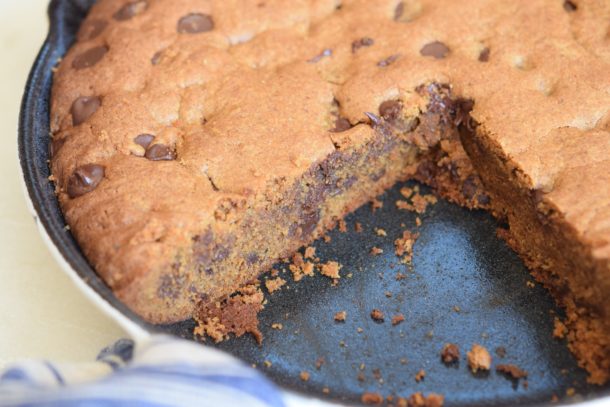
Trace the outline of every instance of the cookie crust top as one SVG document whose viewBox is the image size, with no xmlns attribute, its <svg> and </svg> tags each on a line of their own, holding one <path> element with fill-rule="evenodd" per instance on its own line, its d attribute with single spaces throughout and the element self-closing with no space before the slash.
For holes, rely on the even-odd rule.
<svg viewBox="0 0 610 407">
<path fill-rule="evenodd" d="M 356 143 L 373 133 L 364 112 L 377 112 L 382 101 L 400 98 L 414 113 L 425 110 L 426 103 L 415 90 L 419 85 L 434 82 L 451 84 L 454 94 L 475 100 L 472 116 L 501 152 L 511 159 L 524 182 L 554 204 L 592 250 L 595 258 L 607 263 L 610 258 L 610 3 L 596 0 L 535 0 L 520 2 L 493 0 L 343 0 L 229 0 L 217 1 L 195 0 L 100 0 L 93 6 L 78 35 L 78 39 L 57 68 L 52 94 L 51 125 L 53 136 L 52 172 L 66 218 L 89 259 L 107 279 L 118 283 L 127 277 L 120 270 L 133 270 L 164 257 L 214 221 L 214 211 L 226 197 L 259 197 L 271 182 L 289 182 L 335 150 L 334 108 L 352 127 L 341 134 L 341 143 Z"/>
</svg>

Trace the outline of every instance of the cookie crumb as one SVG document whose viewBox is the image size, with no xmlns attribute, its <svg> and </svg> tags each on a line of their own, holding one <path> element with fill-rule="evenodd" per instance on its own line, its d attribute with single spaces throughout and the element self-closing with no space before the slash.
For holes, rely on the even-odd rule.
<svg viewBox="0 0 610 407">
<path fill-rule="evenodd" d="M 486 348 L 478 344 L 474 344 L 469 352 L 467 353 L 468 363 L 473 373 L 475 373 L 480 370 L 485 371 L 489 370 L 491 366 L 492 360 L 490 355 Z"/>
<path fill-rule="evenodd" d="M 528 375 L 527 371 L 521 369 L 513 364 L 500 364 L 496 366 L 496 371 L 504 374 L 513 378 L 517 380 L 527 377 Z"/>
<path fill-rule="evenodd" d="M 382 208 L 383 206 L 383 202 L 377 199 L 373 199 L 371 202 L 371 208 L 374 213 L 377 210 Z"/>
<path fill-rule="evenodd" d="M 338 228 L 341 233 L 346 233 L 347 231 L 347 227 L 346 222 L 342 219 L 341 218 L 338 222 Z"/>
<path fill-rule="evenodd" d="M 555 317 L 554 322 L 553 337 L 560 339 L 564 338 L 568 331 L 567 327 L 565 325 L 559 318 Z"/>
<path fill-rule="evenodd" d="M 420 391 L 411 395 L 408 399 L 406 405 L 409 407 L 442 407 L 444 403 L 444 396 L 434 393 L 429 393 L 426 398 Z"/>
<path fill-rule="evenodd" d="M 362 403 L 366 405 L 381 405 L 384 399 L 383 398 L 379 393 L 378 393 L 367 392 L 362 394 L 361 399 Z"/>
<path fill-rule="evenodd" d="M 375 246 L 370 250 L 370 254 L 376 256 L 383 253 L 383 251 L 382 249 Z"/>
<path fill-rule="evenodd" d="M 310 374 L 306 371 L 301 371 L 299 376 L 300 378 L 303 382 L 307 382 L 310 378 Z"/>
<path fill-rule="evenodd" d="M 375 232 L 378 236 L 384 237 L 387 236 L 387 232 L 383 229 L 379 228 L 377 228 L 376 227 Z"/>
<path fill-rule="evenodd" d="M 266 360 L 262 363 L 264 363 L 265 367 L 270 368 L 272 366 L 272 362 L 271 362 L 267 360 Z"/>
<path fill-rule="evenodd" d="M 330 389 L 328 387 L 324 387 L 322 390 L 322 391 L 324 394 L 328 394 L 330 393 Z"/>
<path fill-rule="evenodd" d="M 400 190 L 401 195 L 405 198 L 408 199 L 413 195 L 414 191 L 412 188 L 408 187 L 402 187 Z"/>
<path fill-rule="evenodd" d="M 338 279 L 340 278 L 339 271 L 342 267 L 338 262 L 334 261 L 329 261 L 321 266 L 321 274 L 327 277 L 334 279 Z"/>
<path fill-rule="evenodd" d="M 335 321 L 340 322 L 344 322 L 346 319 L 346 315 L 347 315 L 346 311 L 340 311 L 336 313 L 335 312 L 334 319 Z"/>
<path fill-rule="evenodd" d="M 415 381 L 418 382 L 419 382 L 424 379 L 426 374 L 425 371 L 426 370 L 421 369 L 416 373 L 415 377 Z"/>
<path fill-rule="evenodd" d="M 322 369 L 321 368 L 325 363 L 325 359 L 324 357 L 320 357 L 316 360 L 315 365 L 316 369 L 318 370 Z"/>
<path fill-rule="evenodd" d="M 356 233 L 361 233 L 363 230 L 362 224 L 360 222 L 356 222 L 354 228 L 354 229 Z"/>
<path fill-rule="evenodd" d="M 573 397 L 576 393 L 575 389 L 573 387 L 569 387 L 566 391 L 566 396 L 571 397 Z"/>
<path fill-rule="evenodd" d="M 395 240 L 394 244 L 395 246 L 395 252 L 396 256 L 403 258 L 403 262 L 411 262 L 413 253 L 413 246 L 420 234 L 416 233 L 413 233 L 407 230 L 403 232 L 401 237 Z"/>
<path fill-rule="evenodd" d="M 277 278 L 266 280 L 265 285 L 270 294 L 278 290 L 284 285 L 286 284 L 286 282 L 283 278 L 279 277 L 275 277 Z"/>
<path fill-rule="evenodd" d="M 283 329 L 283 325 L 280 323 L 274 323 L 271 325 L 272 329 L 281 330 Z"/>
<path fill-rule="evenodd" d="M 450 364 L 459 361 L 460 355 L 459 348 L 456 344 L 450 343 L 446 343 L 443 347 L 441 353 L 441 357 L 442 361 L 446 364 Z"/>
<path fill-rule="evenodd" d="M 399 324 L 405 320 L 404 314 L 400 313 L 392 317 L 392 318 L 391 322 L 393 326 L 395 326 Z"/>
<path fill-rule="evenodd" d="M 383 322 L 384 320 L 384 316 L 383 312 L 378 309 L 373 309 L 370 314 L 372 319 L 377 322 Z"/>
<path fill-rule="evenodd" d="M 304 253 L 304 258 L 307 259 L 312 259 L 312 261 L 315 257 L 316 252 L 316 248 L 311 246 L 309 246 L 305 248 Z"/>
</svg>

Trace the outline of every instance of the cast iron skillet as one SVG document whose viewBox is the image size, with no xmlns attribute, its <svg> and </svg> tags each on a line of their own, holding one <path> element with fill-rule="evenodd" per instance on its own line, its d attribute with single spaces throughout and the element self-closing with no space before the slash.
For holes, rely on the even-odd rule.
<svg viewBox="0 0 610 407">
<path fill-rule="evenodd" d="M 265 339 L 261 347 L 249 336 L 229 340 L 216 346 L 256 366 L 283 387 L 313 396 L 346 402 L 358 402 L 363 391 L 372 391 L 387 395 L 407 396 L 416 391 L 445 393 L 447 406 L 483 405 L 546 404 L 554 394 L 563 398 L 568 388 L 573 387 L 578 395 L 570 400 L 594 399 L 608 395 L 610 389 L 587 385 L 585 372 L 578 368 L 564 341 L 552 339 L 553 317 L 561 314 L 543 287 L 528 285 L 531 278 L 519 258 L 495 235 L 496 223 L 487 213 L 467 210 L 441 201 L 423 214 L 421 227 L 416 227 L 416 214 L 397 210 L 393 202 L 400 197 L 400 184 L 382 196 L 384 207 L 373 214 L 369 207 L 363 207 L 347 218 L 348 232 L 332 231 L 330 243 L 316 242 L 317 254 L 323 260 L 337 260 L 343 265 L 341 282 L 334 287 L 326 277 L 309 278 L 294 285 L 287 272 L 288 286 L 268 297 L 269 303 L 259 317 Z M 73 41 L 79 25 L 93 0 L 53 0 L 49 8 L 51 29 L 30 74 L 22 102 L 19 131 L 19 155 L 28 193 L 38 218 L 53 243 L 70 267 L 106 301 L 122 314 L 147 331 L 169 333 L 192 339 L 193 321 L 156 327 L 143 321 L 120 302 L 89 265 L 72 236 L 67 230 L 48 176 L 49 102 L 53 67 Z M 490 350 L 496 364 L 513 363 L 529 372 L 527 387 L 496 372 L 471 374 L 465 361 L 465 353 L 473 343 L 480 343 Z M 399 264 L 393 250 L 393 242 L 405 228 L 420 232 L 411 267 Z M 462 353 L 461 362 L 449 367 L 440 362 L 439 351 L 446 341 L 458 344 Z M 385 323 L 376 323 L 369 316 L 374 307 L 385 313 Z M 393 327 L 389 319 L 399 312 L 406 317 L 403 323 Z M 334 322 L 333 314 L 347 310 L 347 320 L 343 323 Z M 417 383 L 413 377 L 422 368 L 426 373 L 425 379 Z M 374 245 L 385 251 L 378 257 L 368 253 Z M 298 378 L 302 370 L 311 374 L 308 382 Z M 494 351 L 501 346 L 507 351 L 502 359 Z M 361 222 L 364 232 L 354 231 L 354 222 Z M 377 236 L 375 228 L 385 229 L 387 237 Z M 322 357 L 326 362 L 318 369 L 315 364 Z M 395 277 L 399 271 L 407 277 L 399 281 Z M 282 324 L 282 329 L 272 329 L 271 324 Z"/>
</svg>

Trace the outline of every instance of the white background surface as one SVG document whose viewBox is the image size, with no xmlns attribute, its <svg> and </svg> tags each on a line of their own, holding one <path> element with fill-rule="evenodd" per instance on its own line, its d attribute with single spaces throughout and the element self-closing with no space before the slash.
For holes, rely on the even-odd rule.
<svg viewBox="0 0 610 407">
<path fill-rule="evenodd" d="M 0 188 L 0 369 L 10 362 L 25 358 L 45 358 L 57 361 L 92 361 L 102 347 L 125 335 L 117 325 L 95 308 L 73 284 L 54 261 L 39 236 L 33 221 L 27 210 L 21 185 L 17 152 L 17 121 L 21 96 L 30 67 L 45 37 L 48 25 L 46 17 L 47 0 L 0 0 Z"/>
</svg>

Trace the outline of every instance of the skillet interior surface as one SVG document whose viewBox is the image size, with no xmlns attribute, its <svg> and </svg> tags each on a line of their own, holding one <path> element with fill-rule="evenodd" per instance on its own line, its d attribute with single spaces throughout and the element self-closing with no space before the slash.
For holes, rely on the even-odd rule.
<svg viewBox="0 0 610 407">
<path fill-rule="evenodd" d="M 317 275 L 294 284 L 288 272 L 281 274 L 288 282 L 287 287 L 267 297 L 268 303 L 260 315 L 260 327 L 265 339 L 260 347 L 251 336 L 231 339 L 216 346 L 254 365 L 280 385 L 306 394 L 334 400 L 358 402 L 363 392 L 370 391 L 388 395 L 407 396 L 415 391 L 444 393 L 447 405 L 503 405 L 548 403 L 555 394 L 561 399 L 571 387 L 578 393 L 571 401 L 608 396 L 610 389 L 587 385 L 585 372 L 578 368 L 564 341 L 552 338 L 553 318 L 562 314 L 546 291 L 532 279 L 518 256 L 496 237 L 497 222 L 485 212 L 467 210 L 443 201 L 433 205 L 422 217 L 422 226 L 415 227 L 416 214 L 397 210 L 393 202 L 400 198 L 401 183 L 382 196 L 383 207 L 374 213 L 366 206 L 347 217 L 348 232 L 331 231 L 331 242 L 317 241 L 314 245 L 322 262 L 334 260 L 342 264 L 342 278 L 335 287 L 328 278 Z M 120 303 L 87 262 L 65 224 L 50 182 L 48 166 L 49 102 L 53 67 L 73 41 L 80 22 L 93 2 L 89 0 L 53 0 L 49 9 L 51 29 L 29 77 L 22 105 L 19 133 L 19 154 L 28 192 L 39 218 L 53 242 L 73 269 L 103 298 L 129 318 L 148 330 L 192 338 L 193 321 L 161 326 L 148 325 Z M 471 374 L 464 355 L 473 343 L 483 344 L 492 354 L 495 364 L 512 363 L 528 371 L 527 387 L 496 372 Z M 415 245 L 412 266 L 399 265 L 392 242 L 406 229 L 421 233 Z M 447 366 L 440 362 L 439 352 L 446 341 L 459 345 L 462 357 L 458 364 Z M 374 322 L 369 315 L 374 308 L 386 314 L 384 323 Z M 340 323 L 333 321 L 334 313 L 343 310 L 347 312 L 346 322 Z M 389 319 L 399 313 L 405 315 L 405 321 L 393 327 Z M 369 252 L 373 245 L 384 250 L 380 256 L 371 256 Z M 426 377 L 417 383 L 414 376 L 423 368 Z M 360 222 L 364 230 L 360 234 L 354 231 L 354 222 Z M 501 359 L 494 351 L 502 346 L 507 354 Z M 298 378 L 301 371 L 310 373 L 308 382 Z M 377 236 L 375 228 L 385 229 L 387 237 Z M 318 369 L 315 364 L 321 357 L 326 362 Z M 407 277 L 399 281 L 395 277 L 399 271 Z M 282 329 L 273 329 L 271 324 L 282 324 Z M 282 272 L 286 267 L 280 263 L 276 268 Z"/>
</svg>

